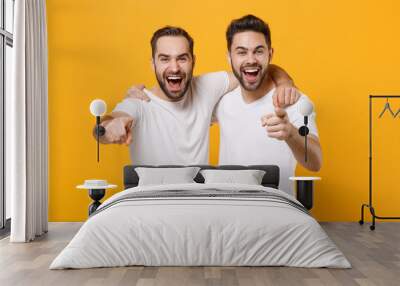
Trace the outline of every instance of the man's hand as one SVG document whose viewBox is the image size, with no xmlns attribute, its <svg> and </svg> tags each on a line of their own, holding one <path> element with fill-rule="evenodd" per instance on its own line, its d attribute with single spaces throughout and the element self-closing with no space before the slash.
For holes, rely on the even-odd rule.
<svg viewBox="0 0 400 286">
<path fill-rule="evenodd" d="M 279 107 L 283 108 L 292 105 L 297 102 L 301 95 L 300 94 L 298 90 L 293 86 L 283 85 L 279 85 L 281 86 L 277 86 L 274 94 L 272 98 L 274 107 Z"/>
<path fill-rule="evenodd" d="M 267 133 L 269 137 L 274 138 L 285 141 L 289 139 L 295 133 L 296 129 L 290 122 L 286 112 L 283 108 L 277 107 L 275 109 L 275 113 L 268 114 L 262 117 L 261 120 L 262 126 L 266 128 Z"/>
<path fill-rule="evenodd" d="M 271 64 L 269 67 L 270 74 L 272 79 L 276 87 L 275 93 L 273 96 L 273 103 L 275 107 L 281 107 L 283 108 L 296 103 L 300 96 L 300 94 L 296 88 L 293 80 L 286 71 L 277 65 Z"/>
<path fill-rule="evenodd" d="M 129 88 L 126 94 L 125 98 L 133 98 L 146 101 L 149 102 L 150 100 L 150 99 L 143 90 L 146 87 L 142 84 L 134 86 L 133 86 Z"/>
<path fill-rule="evenodd" d="M 99 141 L 104 144 L 124 144 L 128 145 L 132 143 L 132 134 L 133 118 L 126 116 L 118 117 L 110 120 L 104 121 L 101 124 L 106 130 L 105 134 L 99 138 Z"/>
</svg>

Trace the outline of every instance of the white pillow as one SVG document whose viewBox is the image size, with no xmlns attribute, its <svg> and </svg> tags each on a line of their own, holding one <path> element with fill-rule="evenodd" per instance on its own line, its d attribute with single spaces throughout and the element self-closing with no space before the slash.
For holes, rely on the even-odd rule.
<svg viewBox="0 0 400 286">
<path fill-rule="evenodd" d="M 139 177 L 139 186 L 152 185 L 178 184 L 191 183 L 195 183 L 194 179 L 200 169 L 199 167 L 190 167 L 168 168 L 156 168 L 136 167 L 135 170 Z"/>
<path fill-rule="evenodd" d="M 200 172 L 204 178 L 206 183 L 231 183 L 244 184 L 257 185 L 261 185 L 264 176 L 266 172 L 261 170 L 223 170 L 207 169 Z"/>
</svg>

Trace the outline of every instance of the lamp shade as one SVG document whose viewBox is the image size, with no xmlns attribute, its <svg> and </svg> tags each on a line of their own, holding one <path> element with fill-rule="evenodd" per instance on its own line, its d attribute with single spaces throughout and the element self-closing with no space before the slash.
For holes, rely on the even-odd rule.
<svg viewBox="0 0 400 286">
<path fill-rule="evenodd" d="M 313 107 L 312 103 L 308 100 L 303 100 L 299 103 L 298 108 L 298 112 L 304 116 L 309 116 L 313 111 Z"/>
<path fill-rule="evenodd" d="M 104 101 L 100 99 L 96 99 L 92 101 L 90 105 L 90 111 L 92 115 L 97 116 L 101 116 L 104 114 L 105 114 L 107 107 L 105 101 Z"/>
</svg>

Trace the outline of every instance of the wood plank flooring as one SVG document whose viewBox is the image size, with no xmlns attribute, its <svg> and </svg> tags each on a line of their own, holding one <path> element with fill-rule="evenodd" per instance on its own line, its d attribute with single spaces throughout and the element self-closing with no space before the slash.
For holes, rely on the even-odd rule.
<svg viewBox="0 0 400 286">
<path fill-rule="evenodd" d="M 215 286 L 219 285 L 230 286 L 300 285 L 359 285 L 363 286 L 378 285 L 386 286 L 400 285 L 400 223 L 387 222 L 377 224 L 377 228 L 374 232 L 369 230 L 368 225 L 360 226 L 356 223 L 325 223 L 321 224 L 331 238 L 344 253 L 352 264 L 353 268 L 348 270 L 336 269 L 314 269 L 279 267 L 130 267 L 75 270 L 48 270 L 49 265 L 58 253 L 63 249 L 80 227 L 82 223 L 50 223 L 48 234 L 31 243 L 11 244 L 7 238 L 0 241 L 0 286 L 36 285 L 69 286 L 82 285 L 86 286 L 93 285 L 178 286 L 182 285 L 205 286 Z"/>
</svg>

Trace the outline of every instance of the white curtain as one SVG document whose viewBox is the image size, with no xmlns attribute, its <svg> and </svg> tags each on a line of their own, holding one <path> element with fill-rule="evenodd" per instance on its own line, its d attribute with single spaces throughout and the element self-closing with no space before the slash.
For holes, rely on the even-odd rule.
<svg viewBox="0 0 400 286">
<path fill-rule="evenodd" d="M 10 242 L 27 242 L 32 240 L 46 232 L 48 228 L 48 94 L 48 80 L 46 15 L 45 0 L 16 0 L 14 9 L 15 13 L 14 24 L 14 56 L 13 91 L 10 98 L 6 98 L 7 103 L 6 118 L 6 165 L 7 169 L 6 176 L 6 186 L 11 188 L 11 231 Z"/>
</svg>

